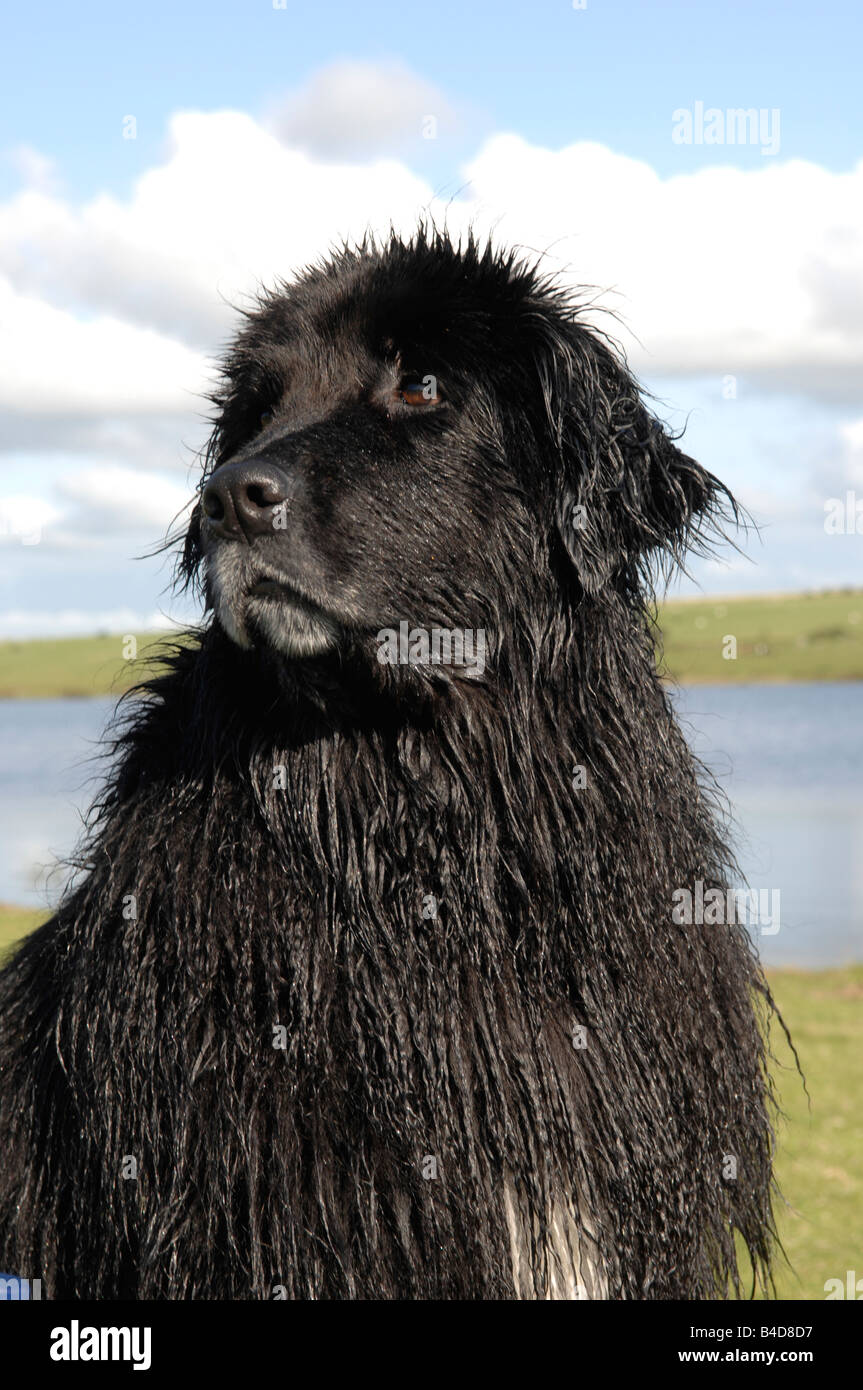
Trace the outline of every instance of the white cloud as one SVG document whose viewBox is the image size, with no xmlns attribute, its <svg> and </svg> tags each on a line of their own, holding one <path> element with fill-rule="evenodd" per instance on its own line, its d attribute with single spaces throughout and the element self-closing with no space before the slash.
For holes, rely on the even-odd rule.
<svg viewBox="0 0 863 1390">
<path fill-rule="evenodd" d="M 0 405 L 11 496 L 0 514 L 6 564 L 28 572 L 28 600 L 48 608 L 57 600 L 57 574 L 78 574 L 76 590 L 64 589 L 67 613 L 9 613 L 0 631 L 27 633 L 144 626 L 151 571 L 133 581 L 127 557 L 159 539 L 194 489 L 193 450 L 207 437 L 208 354 L 219 350 L 237 323 L 232 305 L 368 230 L 412 230 L 424 212 L 460 234 L 470 226 L 537 253 L 548 247 L 549 265 L 574 284 L 597 286 L 628 327 L 611 324 L 643 376 L 666 383 L 681 375 L 740 376 L 741 400 L 772 389 L 820 399 L 818 418 L 839 428 L 833 402 L 858 404 L 863 354 L 863 163 L 842 174 L 800 161 L 767 161 L 759 169 L 708 168 L 670 178 L 596 143 L 544 150 L 513 134 L 497 134 L 447 184 L 463 191 L 448 203 L 410 165 L 429 167 L 421 120 L 436 115 L 442 133 L 459 120 L 443 94 L 402 66 L 348 63 L 324 68 L 265 122 L 236 111 L 176 113 L 164 158 L 122 196 L 105 193 L 80 204 L 68 198 L 50 161 L 29 147 L 12 153 L 26 187 L 0 206 Z M 823 536 L 819 497 L 863 486 L 863 421 L 853 419 L 836 435 L 806 432 L 774 406 L 767 406 L 757 439 L 741 435 L 742 457 L 777 458 L 748 481 L 787 545 L 771 535 L 773 570 L 758 556 L 758 582 L 791 572 L 804 543 L 789 527 L 811 517 L 812 564 Z M 88 581 L 98 608 L 106 591 L 129 601 L 113 613 L 84 611 Z M 734 560 L 722 583 L 751 586 L 757 571 L 736 571 Z M 35 526 L 40 544 L 14 548 Z M 722 447 L 738 447 L 729 428 Z"/>
<path fill-rule="evenodd" d="M 840 484 L 850 488 L 860 490 L 863 494 L 863 419 L 859 419 L 844 426 L 840 431 L 842 446 L 840 461 Z"/>
<path fill-rule="evenodd" d="M 161 542 L 168 533 L 182 528 L 195 493 L 192 483 L 183 485 L 168 476 L 121 467 L 92 466 L 63 472 L 55 481 L 48 496 L 14 492 L 0 499 L 0 544 L 10 551 L 21 545 L 39 547 L 40 552 L 82 552 L 94 557 L 97 550 L 107 554 L 127 555 L 134 550 L 147 551 Z"/>
<path fill-rule="evenodd" d="M 7 542 L 37 544 L 45 528 L 58 520 L 62 513 L 56 506 L 44 498 L 20 494 L 10 494 L 0 499 L 0 540 Z"/>
<path fill-rule="evenodd" d="M 835 270 L 840 271 L 846 294 L 863 294 L 863 240 L 858 229 L 863 196 L 863 161 L 850 173 L 836 174 L 802 161 L 766 165 L 755 172 L 713 167 L 663 180 L 646 164 L 584 142 L 556 152 L 538 149 L 516 136 L 504 135 L 490 140 L 469 169 L 473 202 L 487 217 L 507 208 L 499 224 L 500 235 L 538 249 L 550 245 L 573 278 L 621 294 L 607 302 L 619 310 L 644 347 L 634 346 L 633 357 L 656 373 L 761 373 L 765 384 L 788 385 L 818 394 L 829 389 L 829 375 L 837 372 L 849 387 L 863 364 L 863 316 L 841 317 L 831 310 Z"/>
<path fill-rule="evenodd" d="M 0 266 L 20 291 L 74 311 L 96 312 L 153 329 L 191 345 L 214 347 L 236 321 L 230 306 L 257 288 L 318 257 L 342 235 L 359 236 L 369 224 L 413 225 L 418 210 L 431 199 L 431 189 L 402 164 L 382 159 L 369 166 L 322 164 L 284 146 L 250 117 L 233 111 L 210 114 L 180 113 L 171 120 L 170 157 L 139 180 L 128 202 L 105 194 L 80 207 L 33 192 L 24 192 L 0 207 Z"/>
<path fill-rule="evenodd" d="M 41 299 L 16 293 L 8 280 L 0 279 L 0 406 L 11 413 L 53 413 L 100 414 L 107 412 L 187 411 L 207 381 L 205 359 L 186 346 L 163 335 L 105 314 L 85 321 Z"/>
<path fill-rule="evenodd" d="M 6 159 L 17 171 L 27 188 L 47 193 L 55 190 L 59 184 L 59 177 L 56 162 L 29 145 L 23 144 L 13 148 L 6 153 Z"/>
<path fill-rule="evenodd" d="M 863 162 L 852 172 L 838 174 L 798 160 L 747 171 L 713 167 L 663 180 L 647 165 L 588 142 L 553 151 L 533 146 L 516 135 L 499 135 L 485 143 L 468 168 L 464 195 L 446 205 L 434 199 L 431 187 L 397 160 L 333 164 L 288 147 L 245 113 L 186 113 L 173 117 L 169 155 L 140 179 L 128 200 L 104 194 L 82 206 L 30 189 L 0 206 L 0 270 L 11 281 L 1 291 L 7 366 L 0 380 L 0 399 L 11 411 L 91 413 L 189 410 L 205 376 L 198 348 L 216 349 L 235 321 L 228 304 L 316 259 L 334 243 L 393 225 L 409 231 L 426 210 L 458 232 L 470 224 L 533 250 L 550 249 L 550 263 L 575 283 L 599 286 L 643 346 L 618 328 L 638 367 L 652 375 L 741 373 L 767 387 L 852 399 L 863 367 L 863 315 L 851 309 L 863 300 L 863 241 L 858 225 L 863 196 Z"/>
<path fill-rule="evenodd" d="M 176 470 L 188 478 L 198 472 L 197 455 L 210 430 L 205 404 L 193 393 L 188 399 L 193 407 L 179 414 L 163 411 L 85 414 L 78 412 L 17 412 L 7 409 L 3 421 L 0 448 L 10 469 L 19 460 L 39 460 L 42 465 L 65 460 L 64 466 L 77 466 L 82 454 L 94 460 L 107 459 L 148 471 Z"/>
<path fill-rule="evenodd" d="M 814 514 L 821 516 L 825 500 L 842 496 L 848 491 L 856 492 L 858 498 L 863 496 L 863 419 L 855 419 L 839 425 L 834 436 L 821 447 L 810 468 L 800 495 L 801 503 L 809 507 Z"/>
<path fill-rule="evenodd" d="M 58 482 L 58 493 L 79 508 L 89 531 L 130 531 L 145 530 L 150 533 L 164 531 L 189 501 L 189 490 L 169 479 L 119 467 L 92 467 L 79 470 Z"/>
<path fill-rule="evenodd" d="M 52 611 L 14 610 L 0 613 L 0 639 L 70 636 L 98 632 L 122 634 L 144 631 L 163 631 L 183 625 L 158 611 L 142 613 L 127 607 L 100 610 L 66 609 Z"/>
<path fill-rule="evenodd" d="M 863 456 L 863 418 L 846 424 L 841 431 L 841 436 L 848 450 L 853 454 Z"/>
<path fill-rule="evenodd" d="M 458 122 L 452 106 L 444 93 L 397 60 L 378 63 L 358 60 L 339 60 L 317 71 L 303 88 L 289 97 L 273 115 L 271 124 L 284 145 L 322 159 L 361 160 L 387 153 L 399 153 L 423 139 L 435 138 L 454 129 Z"/>
</svg>

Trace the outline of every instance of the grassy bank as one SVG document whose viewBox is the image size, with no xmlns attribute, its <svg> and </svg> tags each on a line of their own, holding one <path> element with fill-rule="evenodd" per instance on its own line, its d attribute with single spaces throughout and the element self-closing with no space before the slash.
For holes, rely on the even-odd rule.
<svg viewBox="0 0 863 1390">
<path fill-rule="evenodd" d="M 45 914 L 19 907 L 2 904 L 0 908 L 0 964 L 2 964 L 8 950 L 28 932 L 45 919 Z"/>
<path fill-rule="evenodd" d="M 774 1077 L 785 1115 L 779 1126 L 778 1176 L 787 1203 L 778 1213 L 779 1232 L 791 1266 L 780 1264 L 777 1271 L 777 1296 L 788 1299 L 824 1299 L 824 1283 L 831 1278 L 845 1279 L 847 1270 L 855 1270 L 863 1278 L 863 1176 L 859 1157 L 863 1151 L 863 965 L 844 969 L 815 972 L 776 971 L 770 975 L 776 999 L 794 1037 L 811 1098 L 811 1110 L 786 1043 L 775 1037 Z M 39 921 L 40 914 L 0 906 L 0 952 Z"/>
<path fill-rule="evenodd" d="M 818 681 L 863 680 L 863 590 L 843 590 L 831 592 L 708 600 L 678 600 L 665 604 L 660 616 L 665 665 L 672 678 L 687 683 Z"/>
<path fill-rule="evenodd" d="M 785 1115 L 778 1128 L 778 1176 L 787 1204 L 779 1214 L 779 1231 L 791 1268 L 780 1268 L 777 1279 L 779 1297 L 824 1299 L 824 1283 L 831 1278 L 845 1279 L 848 1269 L 863 1277 L 863 1171 L 860 1157 L 863 1152 L 863 969 L 862 965 L 838 970 L 811 972 L 775 971 L 770 977 L 776 1000 L 796 1043 L 811 1100 L 811 1110 L 786 1044 L 775 1039 L 774 1076 Z"/>
<path fill-rule="evenodd" d="M 129 635 L 104 635 L 79 638 L 0 642 L 0 698 L 41 698 L 84 697 L 105 694 L 119 694 L 154 669 L 154 654 L 168 634 L 132 634 L 134 646 L 129 642 Z"/>
<path fill-rule="evenodd" d="M 664 604 L 660 616 L 664 669 L 671 678 L 685 683 L 863 679 L 863 590 L 845 590 L 826 593 L 710 600 L 677 600 Z M 130 655 L 128 636 L 106 635 L 83 638 L 0 642 L 0 698 L 39 698 L 119 693 L 153 669 L 153 658 L 165 634 L 136 634 L 134 655 Z"/>
</svg>

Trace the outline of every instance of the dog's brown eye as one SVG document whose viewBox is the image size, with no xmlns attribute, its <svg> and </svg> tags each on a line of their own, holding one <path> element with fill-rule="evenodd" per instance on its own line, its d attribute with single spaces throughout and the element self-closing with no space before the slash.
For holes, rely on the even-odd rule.
<svg viewBox="0 0 863 1390">
<path fill-rule="evenodd" d="M 410 406 L 424 406 L 437 404 L 443 399 L 436 376 L 429 374 L 422 376 L 411 374 L 402 378 L 399 388 L 399 395 L 403 402 Z"/>
<path fill-rule="evenodd" d="M 262 412 L 259 418 L 261 428 L 267 428 L 272 422 L 274 418 L 274 412 L 269 410 Z"/>
</svg>

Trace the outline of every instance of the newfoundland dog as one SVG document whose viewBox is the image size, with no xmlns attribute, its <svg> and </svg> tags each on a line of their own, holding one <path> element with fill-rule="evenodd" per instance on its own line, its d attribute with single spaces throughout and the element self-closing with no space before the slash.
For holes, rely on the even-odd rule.
<svg viewBox="0 0 863 1390">
<path fill-rule="evenodd" d="M 0 975 L 0 1267 L 41 1280 L 48 1296 L 111 1298 L 708 1298 L 770 1278 L 772 1105 L 763 1038 L 772 1003 L 743 926 L 681 924 L 673 909 L 681 891 L 725 890 L 732 868 L 716 795 L 685 743 L 656 665 L 653 586 L 736 508 L 720 482 L 680 450 L 646 405 L 624 361 L 567 292 L 517 256 L 426 228 L 411 239 L 349 247 L 260 299 L 224 360 L 214 428 L 180 566 L 210 615 L 124 705 L 112 768 L 57 914 L 26 941 Z"/>
</svg>

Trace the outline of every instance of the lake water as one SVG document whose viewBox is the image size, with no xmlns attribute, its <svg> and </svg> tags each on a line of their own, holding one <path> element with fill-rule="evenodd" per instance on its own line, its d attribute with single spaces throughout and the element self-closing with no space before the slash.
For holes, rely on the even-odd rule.
<svg viewBox="0 0 863 1390">
<path fill-rule="evenodd" d="M 736 686 L 696 686 L 680 689 L 675 700 L 692 748 L 711 768 L 732 803 L 736 827 L 735 850 L 749 886 L 780 897 L 780 930 L 774 935 L 757 934 L 760 953 L 766 964 L 816 966 L 863 961 L 863 683 L 850 682 Z"/>
<path fill-rule="evenodd" d="M 718 777 L 735 808 L 738 858 L 751 888 L 769 892 L 771 907 L 779 900 L 779 931 L 753 927 L 765 964 L 814 966 L 863 961 L 863 683 L 684 688 L 675 697 L 692 746 Z M 45 875 L 57 856 L 69 852 L 78 836 L 82 814 L 97 784 L 92 758 L 114 701 L 100 700 L 0 701 L 0 742 L 4 751 L 0 773 L 0 900 L 41 906 L 55 901 L 63 882 L 63 872 Z"/>
</svg>

